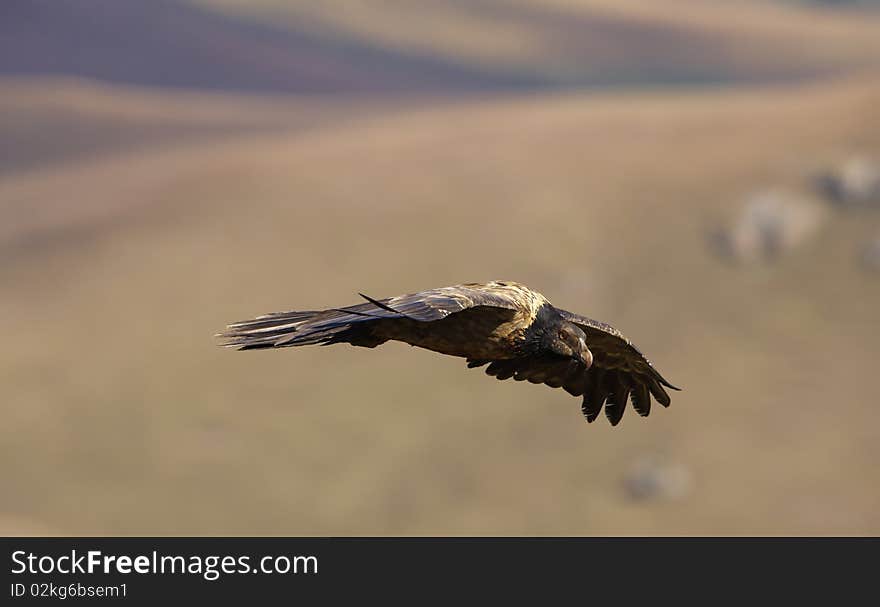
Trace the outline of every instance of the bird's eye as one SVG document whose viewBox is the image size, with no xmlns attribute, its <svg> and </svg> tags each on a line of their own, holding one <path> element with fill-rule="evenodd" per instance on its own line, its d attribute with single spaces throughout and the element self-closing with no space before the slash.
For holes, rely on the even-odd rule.
<svg viewBox="0 0 880 607">
<path fill-rule="evenodd" d="M 559 332 L 558 330 L 558 336 L 560 339 L 564 339 L 565 336 L 564 331 L 560 330 Z"/>
</svg>

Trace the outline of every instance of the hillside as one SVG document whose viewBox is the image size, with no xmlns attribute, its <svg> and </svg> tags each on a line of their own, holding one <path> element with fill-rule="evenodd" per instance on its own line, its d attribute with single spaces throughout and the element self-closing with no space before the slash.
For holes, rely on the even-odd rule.
<svg viewBox="0 0 880 607">
<path fill-rule="evenodd" d="M 306 132 L 328 124 L 341 124 L 366 116 L 387 113 L 421 102 L 418 97 L 381 98 L 272 95 L 264 96 L 186 92 L 102 84 L 76 79 L 30 77 L 26 78 L 0 78 L 0 137 L 5 143 L 0 149 L 0 175 L 67 163 L 82 163 L 109 155 L 139 151 L 153 148 L 213 142 L 255 133 Z"/>
<path fill-rule="evenodd" d="M 0 22 L 0 76 L 40 75 L 73 76 L 126 84 L 195 89 L 298 93 L 358 93 L 381 91 L 457 90 L 523 86 L 535 82 L 477 71 L 464 66 L 451 66 L 439 58 L 410 56 L 352 40 L 325 38 L 303 27 L 274 27 L 271 23 L 259 24 L 247 19 L 230 18 L 179 0 L 83 0 L 60 3 L 49 0 L 4 0 Z"/>
<path fill-rule="evenodd" d="M 304 2 L 221 0 L 84 0 L 60 3 L 49 0 L 6 0 L 0 21 L 0 76 L 69 76 L 129 85 L 268 93 L 322 94 L 413 93 L 682 84 L 752 83 L 834 75 L 880 67 L 880 13 L 750 0 L 734 3 L 717 0 L 668 0 L 661 3 L 629 0 L 478 0 L 470 2 L 388 1 Z"/>
<path fill-rule="evenodd" d="M 434 57 L 452 65 L 476 67 L 485 72 L 528 76 L 560 86 L 595 86 L 644 84 L 749 82 L 799 78 L 877 67 L 880 60 L 880 12 L 835 9 L 823 6 L 755 0 L 666 0 L 657 3 L 640 0 L 484 0 L 457 2 L 362 0 L 328 3 L 299 0 L 188 0 L 192 3 L 232 15 L 296 29 L 304 27 L 329 40 L 351 40 L 403 54 Z"/>
<path fill-rule="evenodd" d="M 869 380 L 880 355 L 880 283 L 866 278 L 854 261 L 856 242 L 880 228 L 875 215 L 836 216 L 810 244 L 774 265 L 748 268 L 720 264 L 705 248 L 705 231 L 744 194 L 765 184 L 798 184 L 811 169 L 856 150 L 880 153 L 880 84 L 871 80 L 798 87 L 698 92 L 501 97 L 322 124 L 311 130 L 252 132 L 184 145 L 161 143 L 63 166 L 50 165 L 0 177 L 0 335 L 0 369 L 4 498 L 0 520 L 52 534 L 756 534 L 875 534 L 880 531 L 876 402 Z M 356 301 L 358 290 L 380 297 L 464 280 L 517 279 L 542 291 L 557 304 L 614 323 L 626 332 L 684 392 L 645 420 L 628 411 L 619 427 L 584 423 L 576 400 L 549 388 L 493 380 L 455 360 L 392 343 L 374 351 L 342 347 L 242 354 L 216 348 L 212 335 L 228 321 L 284 308 L 334 306 Z M 629 469 L 655 453 L 686 467 L 692 487 L 677 499 L 635 502 L 621 488 Z M 255 115 L 244 98 L 224 111 Z"/>
</svg>

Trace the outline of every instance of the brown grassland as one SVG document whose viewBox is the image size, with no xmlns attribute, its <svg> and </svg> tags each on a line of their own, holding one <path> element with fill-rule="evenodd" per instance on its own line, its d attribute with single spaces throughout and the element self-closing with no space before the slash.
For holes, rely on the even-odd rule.
<svg viewBox="0 0 880 607">
<path fill-rule="evenodd" d="M 556 83 L 581 84 L 614 82 L 643 84 L 647 81 L 756 81 L 877 66 L 880 61 L 880 19 L 864 13 L 823 8 L 819 4 L 772 0 L 665 0 L 658 2 L 639 0 L 361 0 L 340 0 L 331 3 L 306 0 L 187 0 L 191 4 L 291 29 L 320 32 L 328 40 L 352 40 L 395 51 L 442 59 L 449 63 L 517 74 L 532 74 Z"/>
<path fill-rule="evenodd" d="M 50 153 L 53 143 L 19 134 L 17 158 L 32 154 L 26 170 L 0 173 L 0 387 L 0 475 L 4 485 L 0 529 L 7 532 L 78 534 L 855 534 L 880 532 L 880 429 L 872 374 L 880 357 L 880 283 L 855 264 L 856 245 L 880 226 L 872 214 L 836 215 L 811 242 L 770 266 L 723 265 L 706 251 L 705 232 L 753 188 L 781 183 L 799 188 L 813 170 L 856 151 L 880 154 L 880 80 L 867 77 L 821 83 L 696 91 L 488 96 L 452 105 L 408 102 L 394 113 L 359 104 L 349 112 L 317 100 L 199 97 L 199 112 L 188 111 L 185 94 L 78 88 L 113 105 L 109 144 L 86 155 Z M 684 387 L 669 409 L 657 409 L 645 420 L 628 411 L 619 427 L 583 422 L 577 400 L 547 387 L 496 381 L 454 359 L 392 343 L 375 350 L 340 347 L 240 353 L 219 349 L 212 336 L 227 322 L 272 310 L 335 306 L 356 302 L 358 291 L 381 297 L 449 283 L 513 278 L 540 290 L 558 305 L 614 324 L 635 340 L 672 382 Z M 638 502 L 626 497 L 620 482 L 635 462 L 654 453 L 683 464 L 692 476 L 691 490 L 678 499 Z M 51 111 L 8 82 L 19 94 L 18 116 Z M 158 103 L 183 109 L 152 113 Z"/>
</svg>

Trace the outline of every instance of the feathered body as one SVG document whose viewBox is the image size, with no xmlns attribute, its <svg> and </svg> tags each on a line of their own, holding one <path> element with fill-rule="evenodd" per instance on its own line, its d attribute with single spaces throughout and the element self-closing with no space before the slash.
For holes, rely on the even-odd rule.
<svg viewBox="0 0 880 607">
<path fill-rule="evenodd" d="M 643 355 L 618 331 L 609 325 L 556 308 L 541 294 L 515 282 L 495 281 L 487 283 L 470 283 L 377 300 L 364 296 L 366 304 L 316 311 L 295 311 L 274 313 L 229 325 L 223 345 L 245 350 L 317 344 L 327 345 L 341 343 L 372 348 L 392 339 L 448 355 L 466 358 L 469 367 L 488 366 L 485 372 L 500 379 L 511 378 L 561 387 L 574 396 L 583 396 L 582 412 L 591 423 L 605 405 L 606 415 L 614 426 L 618 423 L 630 397 L 636 411 L 645 417 L 650 412 L 651 396 L 665 407 L 671 402 L 663 386 L 677 389 L 666 381 Z"/>
</svg>

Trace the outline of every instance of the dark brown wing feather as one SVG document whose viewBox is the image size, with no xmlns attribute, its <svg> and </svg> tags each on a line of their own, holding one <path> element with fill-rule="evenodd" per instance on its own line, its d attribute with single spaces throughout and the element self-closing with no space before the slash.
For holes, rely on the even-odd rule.
<svg viewBox="0 0 880 607">
<path fill-rule="evenodd" d="M 544 384 L 554 387 L 564 387 L 568 381 L 575 380 L 583 374 L 583 366 L 571 360 L 552 357 L 523 357 L 501 360 L 490 361 L 482 360 L 468 360 L 468 367 L 472 368 L 490 364 L 486 369 L 487 374 L 501 380 L 512 378 L 516 381 L 526 381 L 537 384 Z"/>
<path fill-rule="evenodd" d="M 468 367 L 477 367 L 489 364 L 486 373 L 501 380 L 511 378 L 563 388 L 570 394 L 583 397 L 582 411 L 588 422 L 594 421 L 604 408 L 606 417 L 613 426 L 619 424 L 629 399 L 639 415 L 646 416 L 650 413 L 651 396 L 665 407 L 670 405 L 670 399 L 663 387 L 679 390 L 664 379 L 643 354 L 616 329 L 609 325 L 562 310 L 558 310 L 563 317 L 581 327 L 586 334 L 589 347 L 593 355 L 593 364 L 589 369 L 568 359 L 529 357 L 502 361 L 468 360 Z"/>
<path fill-rule="evenodd" d="M 586 373 L 586 382 L 592 385 L 593 389 L 585 394 L 584 408 L 589 410 L 594 420 L 601 406 L 599 400 L 605 400 L 606 415 L 614 426 L 619 422 L 624 410 L 627 399 L 631 399 L 638 415 L 646 416 L 650 413 L 651 395 L 664 407 L 669 407 L 670 399 L 664 387 L 676 390 L 680 389 L 670 383 L 657 371 L 649 360 L 617 329 L 607 324 L 559 309 L 563 318 L 577 325 L 585 332 L 589 349 L 593 355 L 593 365 Z M 602 381 L 594 381 L 594 376 L 600 376 Z"/>
<path fill-rule="evenodd" d="M 378 336 L 370 330 L 381 321 L 388 330 L 388 321 L 401 321 L 400 325 L 405 328 L 413 323 L 433 323 L 465 310 L 480 308 L 488 310 L 501 309 L 519 312 L 527 323 L 544 301 L 543 297 L 523 286 L 513 283 L 497 281 L 483 284 L 472 283 L 429 290 L 400 296 L 377 300 L 364 296 L 368 303 L 341 308 L 316 311 L 295 311 L 272 313 L 232 324 L 219 336 L 225 340 L 223 346 L 244 349 L 274 348 L 314 344 L 348 343 L 370 347 L 380 344 L 390 338 L 396 339 L 394 328 Z"/>
</svg>

